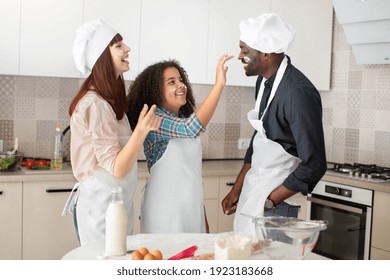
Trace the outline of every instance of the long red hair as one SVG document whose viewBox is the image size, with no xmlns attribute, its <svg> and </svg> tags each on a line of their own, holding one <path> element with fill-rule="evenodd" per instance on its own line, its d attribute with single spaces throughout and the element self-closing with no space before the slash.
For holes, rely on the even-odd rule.
<svg viewBox="0 0 390 280">
<path fill-rule="evenodd" d="M 87 92 L 91 90 L 95 92 L 110 104 L 116 115 L 116 119 L 118 120 L 122 119 L 127 109 L 126 92 L 123 74 L 116 78 L 114 66 L 109 48 L 112 45 L 123 40 L 122 36 L 118 33 L 111 41 L 100 56 L 93 67 L 91 73 L 82 84 L 78 92 L 72 101 L 69 107 L 69 115 L 71 117 L 78 103 Z"/>
</svg>

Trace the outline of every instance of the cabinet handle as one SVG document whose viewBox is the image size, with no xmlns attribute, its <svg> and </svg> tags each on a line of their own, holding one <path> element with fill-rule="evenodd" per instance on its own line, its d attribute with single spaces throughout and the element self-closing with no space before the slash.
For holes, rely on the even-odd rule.
<svg viewBox="0 0 390 280">
<path fill-rule="evenodd" d="M 0 195 L 4 194 L 3 193 L 3 191 L 0 191 Z"/>
<path fill-rule="evenodd" d="M 58 193 L 67 192 L 71 192 L 72 190 L 72 188 L 65 188 L 63 189 L 46 189 L 46 192 L 49 193 Z M 75 191 L 77 191 L 76 189 Z"/>
<path fill-rule="evenodd" d="M 234 186 L 234 182 L 226 182 L 226 186 Z"/>
</svg>

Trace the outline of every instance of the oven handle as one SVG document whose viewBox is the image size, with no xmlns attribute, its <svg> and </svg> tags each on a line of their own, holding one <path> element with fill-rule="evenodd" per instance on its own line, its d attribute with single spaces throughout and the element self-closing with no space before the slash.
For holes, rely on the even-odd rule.
<svg viewBox="0 0 390 280">
<path fill-rule="evenodd" d="M 328 201 L 308 196 L 307 199 L 308 201 L 322 205 L 332 207 L 337 209 L 349 211 L 355 213 L 360 214 L 364 213 L 362 209 L 350 206 Z"/>
</svg>

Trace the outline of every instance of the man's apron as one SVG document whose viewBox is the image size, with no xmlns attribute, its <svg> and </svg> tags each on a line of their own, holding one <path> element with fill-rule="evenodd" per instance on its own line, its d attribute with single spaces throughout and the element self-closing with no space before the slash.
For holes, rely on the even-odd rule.
<svg viewBox="0 0 390 280">
<path fill-rule="evenodd" d="M 201 165 L 202 159 L 202 151 L 200 138 L 181 138 L 179 139 L 170 139 L 166 149 L 162 157 L 151 167 L 149 179 L 145 187 L 141 208 L 141 233 L 170 233 L 193 232 L 198 233 L 205 232 L 205 224 Z"/>
<path fill-rule="evenodd" d="M 81 182 L 76 183 L 69 197 L 62 214 L 63 216 L 68 212 L 73 214 L 74 208 L 76 208 L 76 214 L 79 240 L 82 246 L 95 241 L 101 240 L 105 238 L 105 214 L 112 197 L 111 194 L 111 187 L 116 186 L 121 186 L 123 193 L 123 200 L 126 206 L 128 219 L 127 222 L 127 234 L 132 234 L 133 226 L 133 218 L 134 214 L 133 203 L 134 196 L 137 180 L 137 161 L 133 166 L 126 176 L 120 179 L 113 176 L 103 168 L 99 168 L 92 176 Z M 119 138 L 122 149 L 131 136 L 120 136 Z M 75 192 L 76 188 L 79 191 Z"/>
<path fill-rule="evenodd" d="M 281 145 L 267 138 L 265 130 L 263 126 L 263 118 L 269 105 L 274 97 L 276 91 L 287 67 L 287 58 L 285 57 L 278 70 L 266 108 L 260 120 L 258 118 L 260 101 L 263 96 L 258 96 L 255 107 L 252 111 L 248 112 L 248 119 L 251 125 L 258 131 L 253 141 L 253 151 L 251 168 L 247 173 L 244 180 L 243 187 L 238 203 L 234 221 L 234 231 L 243 233 L 255 239 L 256 237 L 254 224 L 251 219 L 239 214 L 243 213 L 255 216 L 262 216 L 264 212 L 264 205 L 265 201 L 271 192 L 283 182 L 294 169 L 298 166 L 300 159 L 291 155 L 285 151 Z M 264 80 L 260 88 L 261 95 L 263 94 L 264 88 Z"/>
</svg>

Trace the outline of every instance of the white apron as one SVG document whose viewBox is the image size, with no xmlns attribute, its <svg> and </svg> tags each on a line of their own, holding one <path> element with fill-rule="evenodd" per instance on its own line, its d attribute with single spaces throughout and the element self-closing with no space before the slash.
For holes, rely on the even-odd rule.
<svg viewBox="0 0 390 280">
<path fill-rule="evenodd" d="M 74 206 L 77 202 L 76 212 L 78 231 L 81 246 L 100 240 L 105 239 L 105 214 L 111 199 L 111 186 L 121 186 L 123 191 L 123 200 L 126 206 L 128 219 L 127 224 L 127 234 L 132 234 L 133 226 L 133 218 L 134 214 L 133 203 L 134 196 L 137 180 L 137 162 L 135 162 L 132 168 L 124 178 L 116 178 L 104 169 L 100 167 L 93 175 L 81 182 L 76 183 L 69 197 L 62 214 L 63 216 L 68 212 L 73 214 Z M 130 136 L 119 136 L 121 148 L 126 144 Z M 76 188 L 79 191 L 75 192 Z"/>
<path fill-rule="evenodd" d="M 201 166 L 202 158 L 202 151 L 200 138 L 191 139 L 185 138 L 170 140 L 162 157 L 151 167 L 149 179 L 145 187 L 141 207 L 141 233 L 180 233 L 184 232 L 205 233 L 205 225 Z"/>
<path fill-rule="evenodd" d="M 265 201 L 271 192 L 283 182 L 294 169 L 298 166 L 300 159 L 291 155 L 285 151 L 281 145 L 267 138 L 262 119 L 265 114 L 267 109 L 275 94 L 287 66 L 287 58 L 284 58 L 277 73 L 267 106 L 260 120 L 258 119 L 261 96 L 259 95 L 254 110 L 248 112 L 248 119 L 251 125 L 258 131 L 253 141 L 253 151 L 251 168 L 247 173 L 244 180 L 243 187 L 238 203 L 234 221 L 234 231 L 243 233 L 256 239 L 255 228 L 252 219 L 239 214 L 243 213 L 255 216 L 262 216 L 264 212 L 264 207 Z M 261 95 L 263 94 L 264 84 L 264 80 L 260 89 Z"/>
</svg>

